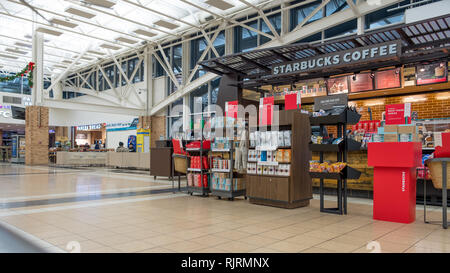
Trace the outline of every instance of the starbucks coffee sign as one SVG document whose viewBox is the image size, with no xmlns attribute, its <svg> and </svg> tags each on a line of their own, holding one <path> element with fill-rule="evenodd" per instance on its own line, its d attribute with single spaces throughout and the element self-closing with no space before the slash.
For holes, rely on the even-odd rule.
<svg viewBox="0 0 450 273">
<path fill-rule="evenodd" d="M 320 70 L 327 68 L 338 67 L 345 66 L 351 64 L 370 62 L 376 60 L 389 59 L 400 56 L 401 50 L 401 40 L 396 40 L 394 41 L 368 46 L 355 48 L 348 50 L 316 56 L 311 58 L 304 59 L 278 64 L 272 66 L 272 75 L 278 75 L 295 74 L 305 72 L 310 72 Z"/>
</svg>

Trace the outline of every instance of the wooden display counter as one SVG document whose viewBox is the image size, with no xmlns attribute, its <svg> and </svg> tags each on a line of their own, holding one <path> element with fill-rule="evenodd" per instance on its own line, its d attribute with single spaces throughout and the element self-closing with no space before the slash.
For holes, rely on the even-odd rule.
<svg viewBox="0 0 450 273">
<path fill-rule="evenodd" d="M 78 152 L 56 151 L 56 165 L 63 166 L 105 166 L 107 161 L 107 152 Z"/>
<path fill-rule="evenodd" d="M 150 167 L 150 153 L 127 152 L 107 152 L 107 166 L 111 167 L 120 168 L 143 169 L 148 170 Z"/>
<path fill-rule="evenodd" d="M 250 174 L 246 173 L 246 178 L 247 196 L 251 203 L 286 208 L 295 208 L 309 205 L 309 200 L 312 199 L 312 189 L 311 178 L 309 174 L 309 162 L 311 158 L 311 153 L 308 145 L 310 138 L 310 124 L 308 115 L 302 113 L 298 110 L 288 110 L 284 111 L 280 111 L 280 130 L 284 130 L 288 129 L 292 131 L 291 144 L 291 167 L 289 176 L 285 176 Z"/>
</svg>

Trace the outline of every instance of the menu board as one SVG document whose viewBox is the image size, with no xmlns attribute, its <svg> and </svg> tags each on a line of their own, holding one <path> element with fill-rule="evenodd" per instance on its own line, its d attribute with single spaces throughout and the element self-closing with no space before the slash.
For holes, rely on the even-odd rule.
<svg viewBox="0 0 450 273">
<path fill-rule="evenodd" d="M 401 87 L 400 74 L 400 70 L 398 67 L 397 69 L 393 69 L 380 71 L 376 71 L 375 74 L 375 88 L 378 89 L 396 88 L 400 88 Z"/>
<path fill-rule="evenodd" d="M 348 93 L 348 77 L 346 76 L 342 77 L 331 78 L 327 80 L 327 86 L 328 94 L 331 95 L 339 94 Z"/>
<path fill-rule="evenodd" d="M 355 74 L 354 76 L 350 76 L 350 89 L 351 93 L 364 91 L 373 90 L 373 80 L 370 73 L 364 73 L 360 74 Z"/>
<path fill-rule="evenodd" d="M 439 62 L 441 63 L 436 63 L 424 65 L 418 65 L 416 69 L 417 86 L 418 85 L 422 85 L 427 84 L 447 82 L 447 69 L 446 62 Z"/>
<path fill-rule="evenodd" d="M 416 75 L 416 68 L 413 66 L 409 67 L 404 67 L 403 70 L 404 86 L 413 86 L 415 85 Z"/>
</svg>

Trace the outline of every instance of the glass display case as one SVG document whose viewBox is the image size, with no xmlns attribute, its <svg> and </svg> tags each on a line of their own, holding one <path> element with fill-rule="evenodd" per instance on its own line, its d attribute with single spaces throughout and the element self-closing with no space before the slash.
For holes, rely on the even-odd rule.
<svg viewBox="0 0 450 273">
<path fill-rule="evenodd" d="M 450 118 L 440 118 L 438 119 L 421 119 L 412 121 L 418 128 L 418 134 L 419 139 L 422 143 L 422 147 L 425 149 L 434 149 L 436 145 L 436 141 L 439 137 L 439 134 L 445 132 L 450 132 Z"/>
</svg>

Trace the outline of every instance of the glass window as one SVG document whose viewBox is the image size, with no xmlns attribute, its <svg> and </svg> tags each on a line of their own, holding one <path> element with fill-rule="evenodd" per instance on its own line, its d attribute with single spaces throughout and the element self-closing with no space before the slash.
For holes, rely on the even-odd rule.
<svg viewBox="0 0 450 273">
<path fill-rule="evenodd" d="M 219 56 L 223 56 L 225 53 L 225 32 L 223 31 L 221 31 L 218 35 L 216 39 L 214 40 L 213 45 L 217 52 L 218 52 Z M 213 55 L 212 53 L 210 58 L 211 58 L 215 57 L 214 53 Z M 212 33 L 211 37 L 211 39 L 213 35 Z"/>
<path fill-rule="evenodd" d="M 321 32 L 319 32 L 304 38 L 297 41 L 295 42 L 298 43 L 303 43 L 316 41 L 321 40 L 322 34 L 321 36 Z"/>
<path fill-rule="evenodd" d="M 115 66 L 114 67 L 114 81 L 112 82 L 116 88 L 119 86 L 120 77 L 120 73 L 119 69 Z"/>
<path fill-rule="evenodd" d="M 190 69 L 193 69 L 197 63 L 207 46 L 207 43 L 205 38 L 199 38 L 191 41 L 191 54 Z M 204 58 L 207 59 L 207 57 Z"/>
<path fill-rule="evenodd" d="M 267 17 L 269 21 L 275 29 L 278 34 L 282 33 L 281 32 L 281 13 L 278 13 Z M 261 24 L 260 30 L 265 33 L 267 33 L 271 35 L 273 35 L 272 32 L 269 27 L 263 19 L 260 19 L 260 26 Z M 260 35 L 260 45 L 261 45 L 271 40 L 271 39 L 263 35 Z"/>
<path fill-rule="evenodd" d="M 329 16 L 333 14 L 346 9 L 350 7 L 348 5 L 346 1 L 347 0 L 331 0 L 325 7 L 326 12 L 326 16 Z"/>
<path fill-rule="evenodd" d="M 235 44 L 234 51 L 235 53 L 240 52 L 244 52 L 249 51 L 258 46 L 258 35 L 257 33 L 246 28 L 244 28 L 240 26 L 236 27 L 235 27 L 234 31 L 235 35 Z M 258 22 L 259 21 L 255 20 L 245 24 L 253 28 L 258 29 Z"/>
<path fill-rule="evenodd" d="M 215 105 L 217 102 L 217 98 L 219 90 L 220 80 L 221 79 L 220 77 L 212 81 L 211 82 L 211 105 Z"/>
<path fill-rule="evenodd" d="M 133 74 L 135 68 L 137 64 L 138 59 L 136 56 L 135 58 L 128 60 L 128 70 L 127 75 L 130 79 Z M 133 83 L 137 82 L 135 80 L 135 78 L 134 76 L 132 80 L 131 78 L 131 82 Z M 136 74 L 138 75 L 138 71 Z"/>
<path fill-rule="evenodd" d="M 207 111 L 208 103 L 208 84 L 204 84 L 198 88 L 190 94 L 190 105 L 191 113 L 198 113 Z"/>
<path fill-rule="evenodd" d="M 153 65 L 154 63 L 153 72 L 153 77 L 155 78 L 160 77 L 166 75 L 166 73 L 163 67 L 155 57 L 153 55 L 152 59 Z M 155 53 L 158 54 L 159 58 L 163 61 L 163 58 L 160 52 L 159 51 Z"/>
<path fill-rule="evenodd" d="M 355 19 L 344 23 L 328 29 L 326 30 L 325 31 L 325 38 L 330 38 L 336 36 L 338 36 L 351 33 L 355 33 L 357 29 L 357 19 Z"/>
<path fill-rule="evenodd" d="M 127 61 L 123 61 L 121 64 L 122 71 L 123 71 L 126 76 L 127 74 Z M 119 70 L 119 72 L 121 79 L 121 86 L 123 86 L 127 84 L 127 82 L 125 78 L 121 72 Z"/>
<path fill-rule="evenodd" d="M 98 74 L 98 86 L 99 84 L 98 89 L 99 91 L 103 91 L 105 90 L 104 87 L 104 83 L 103 74 L 99 69 Z"/>
<path fill-rule="evenodd" d="M 396 7 L 405 5 L 410 4 L 410 0 L 406 0 L 394 5 L 382 9 L 366 15 L 365 18 L 365 29 L 370 29 L 384 26 L 389 25 L 395 23 L 404 22 L 404 13 L 406 8 L 397 9 L 392 11 L 387 11 Z"/>
<path fill-rule="evenodd" d="M 140 65 L 141 66 L 140 69 L 140 74 L 139 72 L 140 77 L 140 81 L 143 82 L 144 80 L 145 73 L 144 60 L 143 60 Z"/>
<path fill-rule="evenodd" d="M 290 30 L 292 30 L 298 25 L 310 14 L 321 4 L 321 1 L 316 1 L 314 2 L 306 5 L 300 6 L 290 10 Z M 317 13 L 308 20 L 306 24 L 317 20 L 323 17 L 322 11 L 318 11 Z M 299 3 L 299 1 L 296 1 L 291 4 L 294 4 Z"/>
<path fill-rule="evenodd" d="M 111 83 L 113 84 L 115 83 L 114 79 L 115 71 L 114 72 L 115 67 L 113 66 L 107 66 L 109 67 L 105 67 L 104 70 L 106 74 L 106 75 Z M 112 88 L 105 80 L 105 90 L 110 89 Z"/>
<path fill-rule="evenodd" d="M 174 74 L 177 74 L 182 73 L 182 45 L 180 44 L 181 45 L 177 45 L 172 48 L 173 52 L 172 56 L 172 67 Z"/>
</svg>

